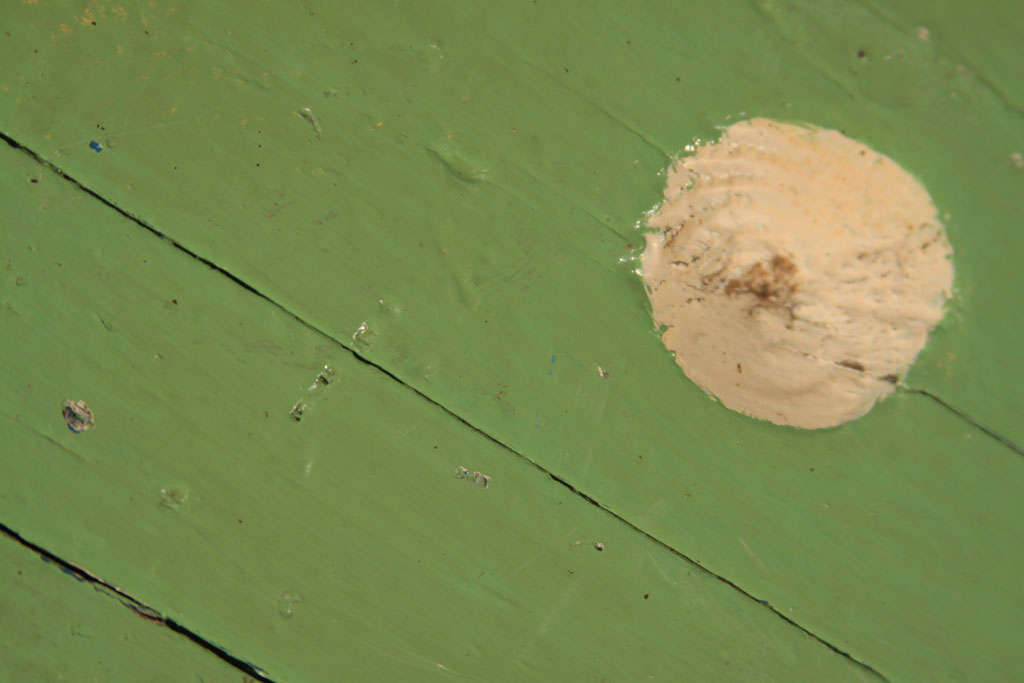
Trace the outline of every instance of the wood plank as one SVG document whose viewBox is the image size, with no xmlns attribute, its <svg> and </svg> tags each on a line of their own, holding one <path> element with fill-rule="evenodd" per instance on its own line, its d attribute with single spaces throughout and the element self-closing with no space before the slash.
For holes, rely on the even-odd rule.
<svg viewBox="0 0 1024 683">
<path fill-rule="evenodd" d="M 675 680 L 681 675 L 706 680 L 866 680 L 873 675 L 759 604 L 598 508 L 536 468 L 280 310 L 148 232 L 6 145 L 0 151 L 3 275 L 1 380 L 9 389 L 0 403 L 0 435 L 7 454 L 0 465 L 0 516 L 11 529 L 116 586 L 279 681 L 350 680 Z M 84 400 L 95 418 L 91 430 L 69 431 L 60 411 L 65 399 Z M 95 655 L 104 662 L 117 661 L 117 651 L 105 649 Z"/>
<path fill-rule="evenodd" d="M 57 565 L 44 562 L 39 555 L 23 547 L 5 535 L 0 535 L 0 681 L 96 681 L 143 680 L 155 683 L 188 681 L 237 682 L 245 680 L 241 672 L 161 625 L 143 619 L 112 597 L 62 573 Z"/>
<path fill-rule="evenodd" d="M 601 335 L 602 311 L 637 327 L 638 284 L 614 266 L 637 238 L 631 227 L 660 197 L 660 169 L 693 138 L 714 138 L 717 127 L 746 114 L 804 120 L 839 129 L 882 150 L 921 178 L 944 213 L 956 252 L 958 298 L 909 380 L 1011 440 L 1021 441 L 1024 396 L 1005 380 L 1005 367 L 1022 368 L 1021 323 L 1004 294 L 1024 245 L 1020 232 L 1003 228 L 1024 218 L 1015 196 L 1023 173 L 1012 156 L 1024 150 L 1018 110 L 1000 85 L 1004 63 L 985 36 L 1011 32 L 1022 6 L 1000 2 L 992 13 L 974 13 L 963 5 L 934 11 L 946 26 L 969 14 L 972 31 L 922 40 L 918 34 L 922 3 L 886 11 L 839 1 L 735 4 L 657 2 L 624 12 L 619 2 L 504 3 L 498 10 L 456 0 L 419 6 L 309 2 L 300 7 L 224 0 L 185 10 L 165 1 L 129 10 L 115 3 L 97 2 L 84 10 L 63 3 L 22 5 L 13 10 L 0 54 L 13 68 L 0 84 L 0 127 L 101 192 L 339 335 L 349 336 L 383 295 L 409 304 L 401 328 L 379 343 L 373 355 L 412 380 L 440 361 L 462 370 L 465 358 L 455 350 L 491 337 L 513 340 L 527 358 L 531 338 L 565 337 L 565 327 Z M 501 377 L 469 366 L 475 392 L 489 397 Z M 532 325 L 501 317 L 480 328 L 489 311 L 531 310 Z M 424 342 L 412 357 L 404 347 L 405 331 Z M 977 52 L 980 71 L 963 64 Z M 418 301 L 427 286 L 431 302 Z"/>
<path fill-rule="evenodd" d="M 267 3 L 245 13 L 222 1 L 186 12 L 160 3 L 141 13 L 74 16 L 65 8 L 20 8 L 21 33 L 0 44 L 10 59 L 41 49 L 6 79 L 0 127 L 115 202 L 240 277 L 305 319 L 661 539 L 797 616 L 798 621 L 894 676 L 930 679 L 1012 671 L 1021 619 L 1005 596 L 1021 594 L 1012 567 L 1020 563 L 1019 458 L 920 395 L 898 394 L 855 425 L 814 435 L 776 429 L 729 414 L 684 381 L 650 329 L 644 296 L 623 257 L 637 237 L 631 226 L 660 196 L 658 171 L 681 145 L 742 113 L 815 121 L 877 146 L 922 178 L 945 213 L 957 256 L 958 300 L 908 381 L 1018 442 L 1023 395 L 1008 379 L 1021 364 L 1021 322 L 1008 295 L 1023 237 L 1006 227 L 1022 219 L 1012 154 L 1024 147 L 1018 118 L 992 88 L 987 73 L 957 69 L 959 55 L 984 39 L 964 40 L 953 53 L 943 41 L 919 39 L 914 24 L 849 3 L 646 5 L 624 12 L 618 3 L 504 4 L 499 8 L 440 2 L 428 6 L 307 4 L 304 11 Z"/>
</svg>

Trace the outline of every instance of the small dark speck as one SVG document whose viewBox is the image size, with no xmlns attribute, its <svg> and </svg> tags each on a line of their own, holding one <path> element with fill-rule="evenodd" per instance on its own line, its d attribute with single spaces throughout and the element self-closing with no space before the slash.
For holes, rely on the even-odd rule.
<svg viewBox="0 0 1024 683">
<path fill-rule="evenodd" d="M 681 78 L 680 77 L 676 77 L 675 80 L 677 82 L 681 82 Z"/>
<path fill-rule="evenodd" d="M 861 49 L 862 50 L 858 50 L 857 54 L 858 58 L 862 59 L 866 59 L 867 54 L 865 50 Z"/>
<path fill-rule="evenodd" d="M 241 519 L 239 519 L 237 520 L 238 524 L 243 524 L 243 520 Z"/>
<path fill-rule="evenodd" d="M 174 297 L 171 301 L 172 304 L 176 305 L 179 303 L 177 299 L 175 298 Z"/>
<path fill-rule="evenodd" d="M 633 44 L 632 43 L 631 40 L 626 40 L 626 44 L 629 45 Z"/>
<path fill-rule="evenodd" d="M 563 67 L 565 73 L 569 73 L 569 68 L 567 67 Z"/>
<path fill-rule="evenodd" d="M 884 381 L 894 384 L 898 383 L 899 379 L 898 375 L 892 374 L 888 374 L 880 378 Z"/>
<path fill-rule="evenodd" d="M 815 470 L 816 469 L 812 467 L 810 468 L 809 469 L 810 472 L 814 472 Z"/>
<path fill-rule="evenodd" d="M 97 24 L 97 23 L 94 19 L 92 22 L 91 20 L 91 25 L 96 26 Z"/>
<path fill-rule="evenodd" d="M 646 600 L 649 599 L 649 594 L 644 594 L 643 598 Z"/>
<path fill-rule="evenodd" d="M 31 178 L 30 181 L 30 183 L 34 183 L 32 184 L 38 183 L 38 179 L 36 178 Z"/>
</svg>

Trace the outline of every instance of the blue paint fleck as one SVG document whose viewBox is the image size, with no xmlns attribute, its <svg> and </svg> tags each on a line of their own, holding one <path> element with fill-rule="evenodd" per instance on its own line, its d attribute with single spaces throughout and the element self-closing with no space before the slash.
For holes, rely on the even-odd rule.
<svg viewBox="0 0 1024 683">
<path fill-rule="evenodd" d="M 90 149 L 92 149 L 98 153 L 102 151 L 102 147 L 100 143 L 96 141 L 90 141 L 89 145 Z"/>
<path fill-rule="evenodd" d="M 87 578 L 82 574 L 71 569 L 66 566 L 43 555 L 39 555 L 40 558 L 44 563 L 56 565 L 58 569 L 67 575 L 70 576 L 80 582 L 87 581 Z"/>
<path fill-rule="evenodd" d="M 94 425 L 94 418 L 92 412 L 82 400 L 74 401 L 70 400 L 65 401 L 62 411 L 62 415 L 69 429 L 75 434 L 91 429 Z"/>
<path fill-rule="evenodd" d="M 556 360 L 556 356 L 557 355 L 553 354 L 550 361 L 551 366 L 555 365 Z M 549 369 L 547 373 L 550 377 L 553 373 L 553 368 L 549 368 Z"/>
</svg>

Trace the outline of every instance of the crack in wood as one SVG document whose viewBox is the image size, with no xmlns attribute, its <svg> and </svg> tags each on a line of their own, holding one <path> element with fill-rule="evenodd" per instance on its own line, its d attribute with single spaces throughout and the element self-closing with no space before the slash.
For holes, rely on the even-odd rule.
<svg viewBox="0 0 1024 683">
<path fill-rule="evenodd" d="M 0 534 L 4 535 L 25 548 L 39 555 L 42 560 L 55 565 L 63 572 L 81 582 L 87 583 L 100 592 L 119 601 L 123 605 L 150 622 L 167 627 L 172 631 L 187 638 L 223 661 L 255 680 L 270 683 L 274 683 L 262 669 L 231 654 L 222 648 L 206 640 L 193 631 L 163 615 L 157 610 L 103 579 L 83 569 L 28 540 L 4 524 L 0 522 Z"/>
</svg>

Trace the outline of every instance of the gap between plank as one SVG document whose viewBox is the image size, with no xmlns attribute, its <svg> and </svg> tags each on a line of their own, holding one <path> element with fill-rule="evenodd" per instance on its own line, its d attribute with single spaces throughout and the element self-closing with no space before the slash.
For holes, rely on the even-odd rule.
<svg viewBox="0 0 1024 683">
<path fill-rule="evenodd" d="M 115 599 L 138 615 L 155 624 L 167 627 L 172 631 L 183 636 L 241 672 L 257 681 L 274 683 L 262 669 L 231 654 L 222 648 L 206 640 L 193 631 L 169 618 L 164 616 L 148 605 L 101 578 L 69 562 L 25 538 L 0 522 L 0 535 L 4 535 L 28 550 L 38 554 L 43 561 L 56 565 L 61 571 L 81 582 L 89 583 L 97 591 Z"/>
<path fill-rule="evenodd" d="M 344 349 L 361 362 L 372 367 L 480 435 L 529 464 L 582 499 L 706 574 L 720 581 L 747 598 L 757 603 L 785 622 L 883 681 L 891 680 L 876 669 L 833 644 L 775 608 L 766 600 L 760 599 L 726 577 L 716 573 L 671 545 L 659 539 L 572 485 L 572 484 L 486 431 L 478 427 L 433 398 L 407 383 L 386 368 L 362 355 L 358 351 L 299 316 L 229 271 L 185 246 L 139 217 L 120 207 L 80 182 L 49 161 L 0 131 L 0 138 L 10 146 L 30 156 L 33 160 L 69 182 L 80 190 L 134 223 L 227 278 L 234 283 L 289 315 L 302 325 Z M 238 659 L 196 634 L 153 611 L 161 622 L 261 681 L 271 680 L 250 665 Z M 933 400 L 958 418 L 963 420 L 1017 453 L 1024 453 L 1015 443 L 983 425 L 930 392 L 907 387 L 904 391 L 923 395 Z M 133 604 L 150 609 L 118 589 L 58 558 L 47 551 L 24 540 L 0 523 L 0 530 L 87 580 L 102 585 Z"/>
<path fill-rule="evenodd" d="M 984 433 L 1020 455 L 1024 455 L 1024 449 L 1008 438 L 983 425 L 967 414 L 952 405 L 948 403 L 938 396 L 928 391 L 907 386 L 899 388 L 905 393 L 917 394 L 929 398 L 947 410 L 973 426 Z"/>
</svg>

